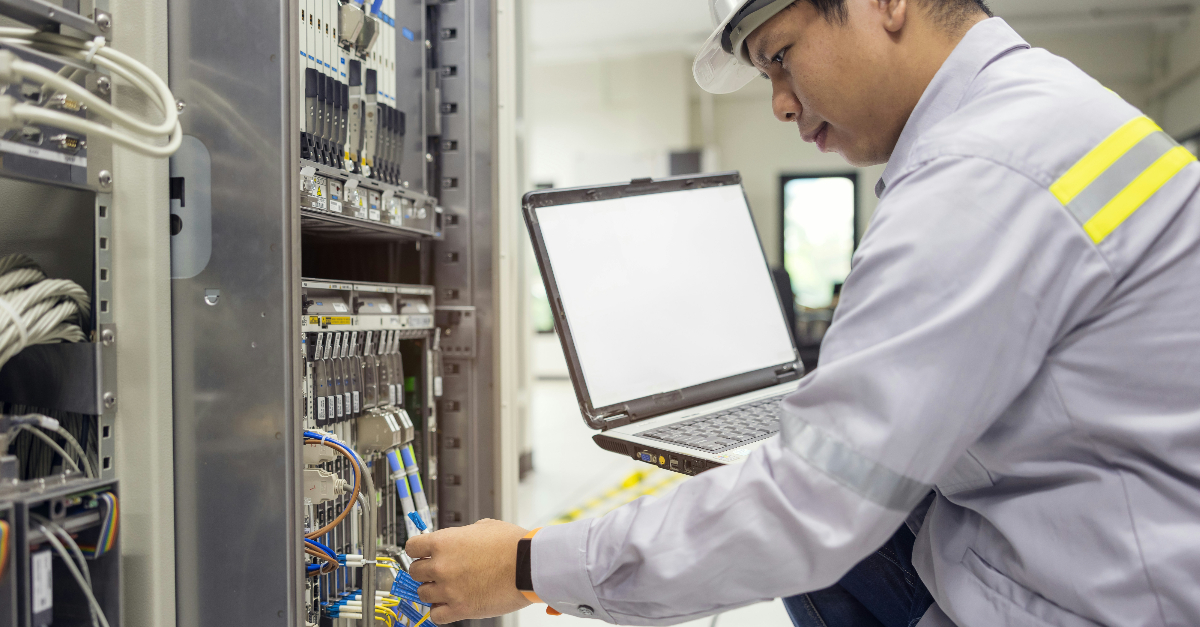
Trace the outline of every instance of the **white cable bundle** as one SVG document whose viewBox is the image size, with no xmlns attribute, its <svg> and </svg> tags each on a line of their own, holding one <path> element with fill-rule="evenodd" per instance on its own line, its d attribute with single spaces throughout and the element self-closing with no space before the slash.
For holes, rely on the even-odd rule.
<svg viewBox="0 0 1200 627">
<path fill-rule="evenodd" d="M 15 254 L 0 258 L 0 369 L 13 356 L 29 345 L 59 342 L 82 342 L 87 340 L 80 326 L 89 314 L 89 297 L 87 292 L 73 281 L 62 279 L 48 279 L 32 259 L 22 254 Z"/>
<path fill-rule="evenodd" d="M 37 105 L 17 101 L 10 96 L 0 96 L 0 123 L 17 124 L 27 123 L 46 124 L 89 135 L 104 136 L 116 143 L 153 157 L 169 157 L 180 147 L 182 134 L 178 119 L 177 101 L 164 81 L 148 67 L 127 55 L 107 46 L 102 37 L 88 41 L 32 29 L 4 27 L 0 29 L 0 42 L 28 46 L 77 61 L 92 64 L 122 78 L 144 93 L 163 115 L 163 122 L 151 123 L 136 118 L 114 107 L 60 73 L 53 72 L 37 64 L 24 61 L 9 51 L 0 51 L 0 83 L 13 83 L 26 79 L 41 83 L 46 87 L 64 94 L 89 107 L 98 114 L 141 135 L 155 138 L 167 136 L 167 144 L 159 146 L 127 132 L 116 130 L 64 112 L 49 110 Z"/>
</svg>

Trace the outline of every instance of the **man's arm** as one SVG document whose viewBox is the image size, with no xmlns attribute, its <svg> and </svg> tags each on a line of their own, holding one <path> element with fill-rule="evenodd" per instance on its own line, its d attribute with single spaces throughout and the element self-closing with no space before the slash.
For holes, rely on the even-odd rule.
<svg viewBox="0 0 1200 627">
<path fill-rule="evenodd" d="M 863 242 L 822 350 L 821 364 L 785 402 L 780 437 L 763 446 L 741 464 L 708 471 L 658 499 L 644 498 L 601 517 L 543 529 L 531 544 L 535 593 L 559 611 L 624 624 L 671 624 L 752 602 L 826 587 L 883 543 L 930 488 L 1011 403 L 1035 374 L 1056 337 L 1112 284 L 1107 269 L 1082 230 L 1044 188 L 1013 172 L 981 159 L 942 157 L 893 184 Z"/>
</svg>

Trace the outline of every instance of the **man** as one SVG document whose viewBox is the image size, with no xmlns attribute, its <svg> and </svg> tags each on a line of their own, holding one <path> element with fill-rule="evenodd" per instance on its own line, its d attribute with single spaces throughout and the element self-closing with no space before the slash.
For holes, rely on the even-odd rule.
<svg viewBox="0 0 1200 627">
<path fill-rule="evenodd" d="M 558 611 L 624 624 L 670 624 L 762 600 L 829 588 L 907 523 L 917 534 L 911 560 L 933 599 L 919 625 L 1200 625 L 1200 326 L 1200 165 L 1142 114 L 1068 63 L 1028 44 L 971 0 L 755 0 L 739 3 L 696 61 L 695 76 L 707 90 L 732 92 L 757 73 L 771 81 L 775 116 L 796 125 L 804 138 L 858 166 L 886 162 L 877 212 L 858 250 L 817 368 L 786 400 L 780 435 L 741 464 L 708 471 L 658 499 L 640 499 L 603 517 L 543 529 L 528 543 L 518 543 L 527 530 L 491 520 L 410 540 L 413 573 L 438 622 L 510 612 L 539 597 Z"/>
</svg>

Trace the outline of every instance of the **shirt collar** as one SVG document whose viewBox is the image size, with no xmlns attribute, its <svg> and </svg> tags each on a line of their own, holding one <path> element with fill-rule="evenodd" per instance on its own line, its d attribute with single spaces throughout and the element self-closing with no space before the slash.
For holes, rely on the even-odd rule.
<svg viewBox="0 0 1200 627">
<path fill-rule="evenodd" d="M 882 175 L 875 188 L 877 197 L 882 195 L 887 186 L 907 165 L 911 150 L 922 134 L 958 109 L 962 99 L 974 78 L 993 61 L 1013 50 L 1030 47 L 1002 18 L 989 18 L 972 27 L 958 44 L 935 75 L 908 119 Z"/>
</svg>

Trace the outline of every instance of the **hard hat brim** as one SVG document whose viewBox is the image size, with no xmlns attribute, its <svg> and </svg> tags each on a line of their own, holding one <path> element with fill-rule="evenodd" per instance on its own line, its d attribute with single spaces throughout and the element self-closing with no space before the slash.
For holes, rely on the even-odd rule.
<svg viewBox="0 0 1200 627">
<path fill-rule="evenodd" d="M 699 86 L 709 93 L 718 94 L 732 93 L 742 88 L 761 73 L 754 67 L 745 65 L 731 54 L 724 51 L 721 42 L 722 33 L 733 15 L 731 13 L 714 31 L 702 46 L 693 63 L 693 76 Z"/>
<path fill-rule="evenodd" d="M 718 94 L 735 92 L 761 73 L 745 56 L 744 42 L 755 30 L 792 4 L 795 0 L 746 0 L 739 9 L 730 12 L 708 38 L 695 58 L 693 65 L 694 78 L 700 87 L 711 93 Z M 732 52 L 727 52 L 721 43 L 726 29 L 740 15 L 740 19 L 732 28 Z"/>
</svg>

